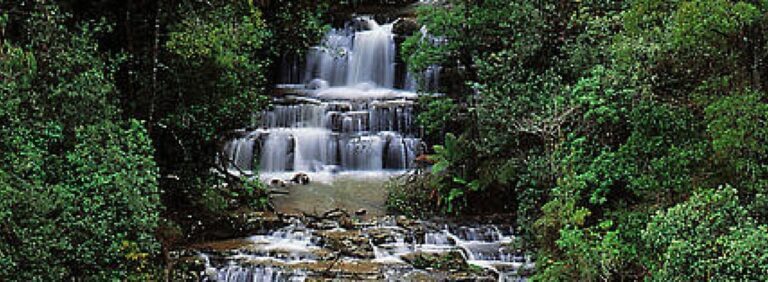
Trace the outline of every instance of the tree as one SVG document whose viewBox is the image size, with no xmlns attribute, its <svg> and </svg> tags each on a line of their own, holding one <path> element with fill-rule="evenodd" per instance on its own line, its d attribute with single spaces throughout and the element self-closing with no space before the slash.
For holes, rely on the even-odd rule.
<svg viewBox="0 0 768 282">
<path fill-rule="evenodd" d="M 156 167 L 151 143 L 143 124 L 130 120 L 123 120 L 117 107 L 114 80 L 116 60 L 99 52 L 93 36 L 106 27 L 99 24 L 85 24 L 73 30 L 64 24 L 68 18 L 54 4 L 37 1 L 18 5 L 0 2 L 4 12 L 2 26 L 3 34 L 0 65 L 0 118 L 7 122 L 0 126 L 0 213 L 0 280 L 30 280 L 39 279 L 62 280 L 73 278 L 104 280 L 121 279 L 148 273 L 147 265 L 159 249 L 153 233 L 158 223 L 159 208 Z"/>
<path fill-rule="evenodd" d="M 672 259 L 653 256 L 668 246 L 648 248 L 643 233 L 650 222 L 663 220 L 656 213 L 672 207 L 697 205 L 705 199 L 691 196 L 710 187 L 727 186 L 735 188 L 736 200 L 756 224 L 732 226 L 734 247 L 728 252 L 744 256 L 731 262 L 733 272 L 720 278 L 753 277 L 744 257 L 759 260 L 762 255 L 752 240 L 758 239 L 766 217 L 766 139 L 765 126 L 768 101 L 765 95 L 767 7 L 765 1 L 639 1 L 453 1 L 421 10 L 419 19 L 429 31 L 429 36 L 417 35 L 408 39 L 402 49 L 415 71 L 436 63 L 442 65 L 453 85 L 444 89 L 445 97 L 429 99 L 430 106 L 439 106 L 421 113 L 418 120 L 432 134 L 452 133 L 458 137 L 428 136 L 428 140 L 442 140 L 434 155 L 437 171 L 422 177 L 431 181 L 440 198 L 455 201 L 440 208 L 460 204 L 463 212 L 478 212 L 477 206 L 515 209 L 520 230 L 538 254 L 537 278 L 545 280 L 635 280 L 656 277 Z M 674 264 L 669 273 L 680 273 L 691 264 Z M 685 261 L 708 260 L 701 253 L 693 253 Z M 504 198 L 507 204 L 494 204 L 488 200 Z M 413 191 L 430 191 L 420 186 Z M 691 279 L 711 278 L 693 275 Z"/>
</svg>

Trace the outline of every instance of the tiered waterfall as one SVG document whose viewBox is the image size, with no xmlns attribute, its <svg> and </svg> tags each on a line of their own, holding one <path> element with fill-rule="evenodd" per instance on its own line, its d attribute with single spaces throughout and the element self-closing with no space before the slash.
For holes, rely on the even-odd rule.
<svg viewBox="0 0 768 282">
<path fill-rule="evenodd" d="M 242 134 L 227 144 L 224 151 L 230 162 L 229 167 L 235 171 L 259 170 L 263 172 L 321 172 L 405 170 L 412 167 L 414 159 L 424 149 L 419 137 L 419 130 L 414 125 L 414 102 L 417 97 L 414 92 L 395 88 L 396 80 L 401 81 L 401 88 L 413 88 L 413 75 L 405 73 L 398 79 L 396 71 L 396 47 L 392 23 L 381 25 L 369 18 L 359 18 L 350 22 L 343 28 L 329 31 L 321 44 L 308 51 L 301 84 L 280 85 L 272 107 L 258 114 L 256 129 Z M 427 85 L 436 85 L 437 76 L 427 72 Z"/>
</svg>

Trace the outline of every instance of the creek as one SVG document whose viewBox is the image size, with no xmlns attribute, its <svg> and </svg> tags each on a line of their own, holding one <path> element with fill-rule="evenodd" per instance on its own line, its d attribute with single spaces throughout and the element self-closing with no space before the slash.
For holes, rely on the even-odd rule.
<svg viewBox="0 0 768 282">
<path fill-rule="evenodd" d="M 274 196 L 278 226 L 259 234 L 244 238 L 193 245 L 189 249 L 202 268 L 196 279 L 202 281 L 299 281 L 320 279 L 343 280 L 469 280 L 522 281 L 533 267 L 532 259 L 516 248 L 514 227 L 504 216 L 468 220 L 432 219 L 414 220 L 387 214 L 385 204 L 387 195 L 385 184 L 390 178 L 411 171 L 417 156 L 426 152 L 426 145 L 421 141 L 419 128 L 415 125 L 416 85 L 421 82 L 423 92 L 435 91 L 439 85 L 440 68 L 434 67 L 423 73 L 408 73 L 397 56 L 398 45 L 393 29 L 395 23 L 379 24 L 370 17 L 357 17 L 343 27 L 329 31 L 320 45 L 309 50 L 302 69 L 291 63 L 284 71 L 284 84 L 277 85 L 272 107 L 254 115 L 254 128 L 241 131 L 223 147 L 222 153 L 231 162 L 227 165 L 233 174 L 255 174 L 274 188 L 286 190 L 287 195 Z M 307 185 L 291 183 L 297 175 L 309 178 Z"/>
</svg>

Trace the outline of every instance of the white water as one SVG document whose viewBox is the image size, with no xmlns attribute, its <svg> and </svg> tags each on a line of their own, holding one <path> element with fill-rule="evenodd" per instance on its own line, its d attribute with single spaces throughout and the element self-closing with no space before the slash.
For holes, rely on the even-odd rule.
<svg viewBox="0 0 768 282">
<path fill-rule="evenodd" d="M 365 22 L 370 30 L 363 31 L 355 33 L 353 49 L 349 61 L 349 68 L 347 76 L 347 85 L 356 85 L 362 83 L 373 83 L 383 88 L 394 88 L 395 62 L 395 46 L 394 35 L 392 34 L 393 24 L 388 24 L 381 26 L 373 20 L 367 18 Z"/>
<path fill-rule="evenodd" d="M 288 179 L 297 171 L 308 172 L 313 182 L 332 183 L 340 175 L 354 175 L 358 177 L 385 177 L 391 173 L 411 168 L 417 155 L 423 152 L 423 145 L 418 137 L 418 129 L 414 124 L 414 104 L 416 88 L 439 89 L 440 67 L 432 67 L 422 74 L 407 74 L 401 89 L 395 89 L 395 42 L 391 24 L 380 25 L 371 19 L 358 19 L 360 24 L 330 31 L 321 45 L 310 49 L 304 72 L 298 71 L 295 63 L 284 67 L 293 74 L 285 80 L 293 82 L 298 73 L 303 73 L 302 86 L 284 85 L 279 87 L 294 94 L 276 99 L 273 107 L 257 115 L 257 130 L 246 132 L 228 142 L 223 151 L 233 172 L 259 170 L 262 180 Z M 388 265 L 385 275 L 391 282 L 421 271 L 410 268 L 403 261 L 403 256 L 417 252 L 461 252 L 468 263 L 497 272 L 500 281 L 518 280 L 517 270 L 534 267 L 530 259 L 511 249 L 512 233 L 494 225 L 474 226 L 447 226 L 429 230 L 421 238 L 389 221 L 361 231 L 366 234 L 386 228 L 392 234 L 383 244 L 369 241 L 375 257 L 371 262 Z M 316 251 L 327 247 L 317 240 L 316 231 L 296 222 L 288 227 L 248 238 L 253 246 L 237 253 L 207 261 L 203 281 L 302 281 L 311 277 L 313 273 L 291 266 L 318 261 Z M 358 258 L 344 257 L 341 261 L 363 261 Z M 425 40 L 437 40 L 428 37 L 424 30 Z"/>
<path fill-rule="evenodd" d="M 427 231 L 420 240 L 415 237 L 416 233 L 398 226 L 384 218 L 379 224 L 361 229 L 363 235 L 370 237 L 374 234 L 388 233 L 383 242 L 377 243 L 370 239 L 369 243 L 373 250 L 375 258 L 368 261 L 386 266 L 381 274 L 387 281 L 396 281 L 410 273 L 422 271 L 408 267 L 402 257 L 418 252 L 437 253 L 460 252 L 469 264 L 486 268 L 497 274 L 499 281 L 526 281 L 517 274 L 520 269 L 532 269 L 534 265 L 529 257 L 512 250 L 509 245 L 514 238 L 511 228 L 494 225 L 467 226 L 463 225 L 446 225 L 441 229 Z M 252 244 L 231 252 L 229 256 L 212 258 L 207 254 L 200 254 L 206 260 L 206 269 L 203 281 L 302 281 L 322 274 L 300 269 L 297 265 L 317 263 L 322 259 L 315 254 L 327 247 L 315 230 L 305 226 L 299 221 L 295 219 L 291 225 L 271 232 L 270 234 L 253 236 L 247 239 Z M 340 261 L 354 264 L 367 260 L 353 257 L 341 257 Z M 347 231 L 337 225 L 332 231 L 341 232 Z"/>
<path fill-rule="evenodd" d="M 393 32 L 393 23 L 381 25 L 369 18 L 360 18 L 355 21 L 351 22 L 343 29 L 333 29 L 325 37 L 320 46 L 314 47 L 309 51 L 305 73 L 305 79 L 310 80 L 319 79 L 327 82 L 331 86 L 353 86 L 363 83 L 369 83 L 380 88 L 394 89 L 396 48 Z"/>
<path fill-rule="evenodd" d="M 413 92 L 394 88 L 396 72 L 396 49 L 392 23 L 380 25 L 370 18 L 357 18 L 342 29 L 330 30 L 320 46 L 313 47 L 309 52 L 304 73 L 306 85 L 302 87 L 291 86 L 286 88 L 300 96 L 287 96 L 274 101 L 274 106 L 258 115 L 258 130 L 250 132 L 232 140 L 224 147 L 224 156 L 229 158 L 227 166 L 235 172 L 257 170 L 266 173 L 295 172 L 383 171 L 387 170 L 402 171 L 413 167 L 413 161 L 425 148 L 418 137 L 419 130 L 414 125 L 414 100 L 419 97 Z"/>
</svg>

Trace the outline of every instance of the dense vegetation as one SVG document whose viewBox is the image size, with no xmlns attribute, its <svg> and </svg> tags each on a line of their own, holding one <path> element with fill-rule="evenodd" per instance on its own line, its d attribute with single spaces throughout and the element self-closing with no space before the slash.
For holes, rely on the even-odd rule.
<svg viewBox="0 0 768 282">
<path fill-rule="evenodd" d="M 505 210 L 515 215 L 527 242 L 537 255 L 537 280 L 571 281 L 618 280 L 698 281 L 705 280 L 767 280 L 768 275 L 766 243 L 768 187 L 768 2 L 716 0 L 554 1 L 456 1 L 420 10 L 419 21 L 427 27 L 430 36 L 415 34 L 405 42 L 402 52 L 415 71 L 438 63 L 453 83 L 443 86 L 444 97 L 423 99 L 420 121 L 431 139 L 442 143 L 434 149 L 432 173 L 395 185 L 390 202 L 392 207 L 414 213 L 413 206 L 454 214 Z"/>
<path fill-rule="evenodd" d="M 75 277 L 87 280 L 158 280 L 164 251 L 194 232 L 198 224 L 214 222 L 237 209 L 264 209 L 266 201 L 260 184 L 246 182 L 222 170 L 215 153 L 219 139 L 232 130 L 250 125 L 251 113 L 266 104 L 272 62 L 283 53 L 306 49 L 325 29 L 313 1 L 269 1 L 265 3 L 245 1 L 0 1 L 0 144 L 0 280 L 68 280 Z"/>
<path fill-rule="evenodd" d="M 768 280 L 768 19 L 768 0 L 584 0 L 580 1 L 530 0 L 450 0 L 418 10 L 418 22 L 426 27 L 427 35 L 415 31 L 401 46 L 401 54 L 414 72 L 436 65 L 443 66 L 442 96 L 423 96 L 419 121 L 432 145 L 432 171 L 392 184 L 391 208 L 410 214 L 444 213 L 453 215 L 494 212 L 513 213 L 524 236 L 522 242 L 537 258 L 536 280 L 597 280 Z M 299 55 L 318 40 L 336 14 L 367 4 L 401 4 L 413 1 L 310 1 L 306 0 L 228 1 L 169 0 L 165 1 L 0 0 L 0 281 L 33 280 L 159 280 L 169 247 L 222 225 L 233 214 L 268 208 L 262 185 L 239 178 L 221 168 L 226 158 L 217 158 L 216 147 L 232 130 L 249 126 L 252 113 L 265 105 L 282 58 Z"/>
</svg>

